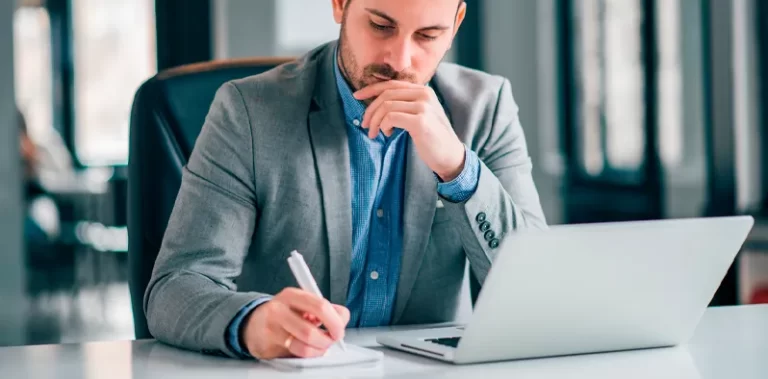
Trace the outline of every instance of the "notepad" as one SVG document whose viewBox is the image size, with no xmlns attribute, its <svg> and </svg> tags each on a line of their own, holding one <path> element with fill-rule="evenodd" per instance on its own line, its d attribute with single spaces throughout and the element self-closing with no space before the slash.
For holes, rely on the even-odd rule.
<svg viewBox="0 0 768 379">
<path fill-rule="evenodd" d="M 324 357 L 310 358 L 280 358 L 269 360 L 264 360 L 264 362 L 279 368 L 296 369 L 323 368 L 345 366 L 374 366 L 383 359 L 383 353 L 379 351 L 366 348 L 354 345 L 347 344 L 347 352 L 343 351 L 337 345 L 331 346 Z"/>
</svg>

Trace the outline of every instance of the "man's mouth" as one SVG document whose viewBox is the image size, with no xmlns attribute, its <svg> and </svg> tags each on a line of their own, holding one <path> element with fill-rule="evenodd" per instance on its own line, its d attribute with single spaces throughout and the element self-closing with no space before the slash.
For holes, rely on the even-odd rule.
<svg viewBox="0 0 768 379">
<path fill-rule="evenodd" d="M 390 77 L 385 76 L 380 74 L 374 73 L 373 72 L 372 76 L 377 79 L 381 81 L 388 81 L 393 79 Z"/>
</svg>

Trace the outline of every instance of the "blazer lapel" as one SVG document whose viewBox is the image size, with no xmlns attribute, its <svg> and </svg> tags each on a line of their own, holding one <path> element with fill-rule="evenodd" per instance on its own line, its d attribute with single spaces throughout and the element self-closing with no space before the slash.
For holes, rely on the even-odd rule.
<svg viewBox="0 0 768 379">
<path fill-rule="evenodd" d="M 401 266 L 401 271 L 397 290 L 393 320 L 395 324 L 401 317 L 406 305 L 426 252 L 426 248 L 431 231 L 431 226 L 435 214 L 437 199 L 437 182 L 432 171 L 419 157 L 411 141 L 409 141 L 406 163 L 403 223 L 403 240 Z"/>
<path fill-rule="evenodd" d="M 323 205 L 329 249 L 330 277 L 330 302 L 337 304 L 346 305 L 351 260 L 352 238 L 350 169 L 350 156 L 342 105 L 339 101 L 334 78 L 333 58 L 334 46 L 329 45 L 318 63 L 313 100 L 314 104 L 309 113 L 308 120 L 310 136 L 322 193 Z"/>
</svg>

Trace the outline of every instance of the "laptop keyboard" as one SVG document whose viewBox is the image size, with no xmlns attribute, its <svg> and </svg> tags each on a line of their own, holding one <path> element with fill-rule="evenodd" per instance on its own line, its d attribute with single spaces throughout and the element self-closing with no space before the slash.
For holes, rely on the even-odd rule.
<svg viewBox="0 0 768 379">
<path fill-rule="evenodd" d="M 431 342 L 437 344 L 456 348 L 461 338 L 462 337 L 446 337 L 448 338 L 443 338 L 427 339 L 424 341 Z"/>
</svg>

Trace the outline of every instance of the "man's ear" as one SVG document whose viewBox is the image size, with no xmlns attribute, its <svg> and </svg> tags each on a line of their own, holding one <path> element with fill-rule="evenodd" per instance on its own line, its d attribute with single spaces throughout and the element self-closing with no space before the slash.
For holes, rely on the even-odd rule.
<svg viewBox="0 0 768 379">
<path fill-rule="evenodd" d="M 454 38 L 457 33 L 465 17 L 467 8 L 467 4 L 464 0 L 459 7 L 457 11 L 455 23 L 454 28 Z"/>
<path fill-rule="evenodd" d="M 334 19 L 337 24 L 341 24 L 343 19 L 344 9 L 345 6 L 348 1 L 349 0 L 331 0 L 333 9 L 333 13 Z"/>
</svg>

